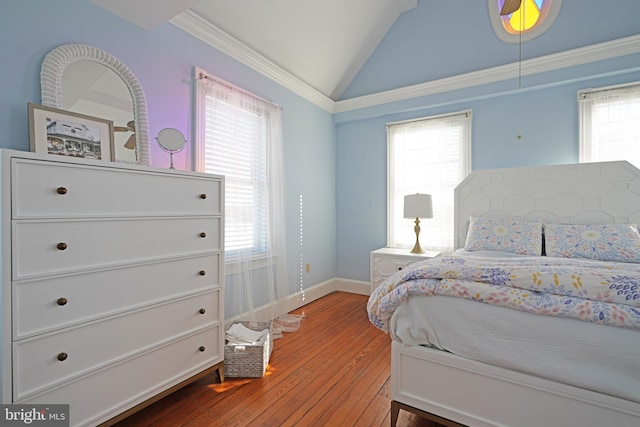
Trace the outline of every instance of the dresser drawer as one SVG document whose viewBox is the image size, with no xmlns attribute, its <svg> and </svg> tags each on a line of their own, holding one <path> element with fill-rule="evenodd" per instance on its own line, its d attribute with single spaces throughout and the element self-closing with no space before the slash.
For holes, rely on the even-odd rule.
<svg viewBox="0 0 640 427">
<path fill-rule="evenodd" d="M 220 272 L 222 254 L 217 254 L 165 261 L 161 262 L 46 279 L 14 282 L 12 295 L 13 301 L 13 336 L 15 340 L 101 318 L 121 312 L 220 287 Z"/>
<path fill-rule="evenodd" d="M 154 218 L 119 220 L 39 221 L 13 221 L 13 279 L 18 280 L 22 278 L 77 271 L 85 271 L 96 268 L 164 259 L 179 255 L 196 254 L 221 250 L 221 217 L 193 217 L 189 218 Z M 63 250 L 57 248 L 60 242 L 65 245 Z"/>
<path fill-rule="evenodd" d="M 12 215 L 14 219 L 23 218 L 46 218 L 132 216 L 180 215 L 221 215 L 222 181 L 198 176 L 177 173 L 157 173 L 124 168 L 100 167 L 21 159 L 13 159 L 12 166 L 14 174 L 12 184 Z"/>
<path fill-rule="evenodd" d="M 70 412 L 70 426 L 94 425 L 108 420 L 117 414 L 138 404 L 167 388 L 172 386 L 221 361 L 223 348 L 219 345 L 221 333 L 220 325 L 216 325 L 197 334 L 174 341 L 151 352 L 145 353 L 131 359 L 114 364 L 70 383 L 33 397 L 15 403 L 24 404 L 67 404 L 71 401 Z"/>
<path fill-rule="evenodd" d="M 14 342 L 14 399 L 20 399 L 113 363 L 159 344 L 164 344 L 187 334 L 220 322 L 219 290 L 154 306 L 147 309 L 134 311 L 128 314 L 38 337 Z M 59 360 L 63 354 L 65 359 Z"/>
</svg>

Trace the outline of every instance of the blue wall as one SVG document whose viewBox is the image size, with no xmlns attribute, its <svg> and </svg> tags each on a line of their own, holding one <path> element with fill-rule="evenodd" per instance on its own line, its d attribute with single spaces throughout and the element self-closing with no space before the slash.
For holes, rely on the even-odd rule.
<svg viewBox="0 0 640 427">
<path fill-rule="evenodd" d="M 640 81 L 640 71 L 619 76 L 596 78 L 555 87 L 497 93 L 482 97 L 459 100 L 455 98 L 445 105 L 435 105 L 424 99 L 424 108 L 404 111 L 401 104 L 396 113 L 392 110 L 385 114 L 377 112 L 372 118 L 341 120 L 350 113 L 336 114 L 337 204 L 337 277 L 368 281 L 369 273 L 369 252 L 386 245 L 386 192 L 387 186 L 386 165 L 386 123 L 468 109 L 472 109 L 472 169 L 481 169 L 573 163 L 578 161 L 578 118 L 577 91 L 583 88 L 604 86 L 631 81 Z"/>
<path fill-rule="evenodd" d="M 636 0 L 615 0 L 615 7 L 610 1 L 594 0 L 563 0 L 560 11 L 552 27 L 538 37 L 521 45 L 502 42 L 495 34 L 489 16 L 487 0 L 449 0 L 445 1 L 419 0 L 417 8 L 408 10 L 400 16 L 343 94 L 342 99 L 346 99 L 397 88 L 514 62 L 520 58 L 527 59 L 574 49 L 638 34 L 640 30 L 640 23 L 637 18 L 640 13 L 640 3 Z"/>
<path fill-rule="evenodd" d="M 336 125 L 337 191 L 337 265 L 336 276 L 349 279 L 369 280 L 369 252 L 386 245 L 386 123 L 468 109 L 472 109 L 472 169 L 481 169 L 568 163 L 578 162 L 578 116 L 577 93 L 579 89 L 640 81 L 640 55 L 636 54 L 553 71 L 421 97 L 342 112 L 334 115 Z M 451 0 L 439 2 L 420 0 L 417 8 L 402 14 L 347 89 L 343 98 L 358 97 L 515 62 L 519 59 L 519 46 L 502 42 L 496 36 L 489 21 L 486 1 Z M 548 32 L 522 46 L 523 60 L 640 34 L 640 1 L 624 0 L 613 8 L 610 3 L 592 0 L 576 1 L 564 0 L 555 24 Z"/>
<path fill-rule="evenodd" d="M 283 129 L 285 148 L 286 198 L 289 280 L 292 291 L 300 288 L 301 280 L 307 286 L 333 278 L 335 273 L 335 154 L 332 115 L 320 108 L 168 23 L 148 31 L 142 29 L 85 0 L 22 0 L 2 3 L 0 11 L 0 54 L 3 58 L 0 85 L 0 125 L 4 136 L 0 142 L 0 147 L 29 151 L 27 102 L 40 103 L 40 64 L 49 50 L 66 43 L 86 43 L 107 51 L 127 65 L 137 77 L 146 94 L 152 150 L 152 165 L 160 167 L 169 167 L 167 154 L 159 150 L 153 138 L 165 127 L 176 127 L 184 133 L 188 141 L 192 141 L 193 67 L 198 66 L 228 81 L 273 101 L 283 107 Z M 191 169 L 191 147 L 176 156 L 176 168 Z M 304 201 L 304 247 L 299 246 L 299 200 L 301 194 Z M 299 271 L 300 253 L 311 266 L 311 271 L 302 278 Z"/>
<path fill-rule="evenodd" d="M 0 147 L 28 150 L 27 102 L 40 102 L 39 76 L 41 61 L 49 50 L 65 43 L 87 43 L 106 50 L 128 65 L 138 78 L 147 96 L 151 137 L 164 127 L 178 127 L 191 141 L 192 105 L 192 70 L 195 65 L 283 106 L 284 122 L 288 260 L 291 291 L 336 277 L 369 281 L 369 252 L 386 244 L 386 122 L 468 109 L 473 110 L 473 169 L 576 162 L 578 154 L 578 134 L 576 93 L 579 89 L 640 80 L 640 55 L 636 54 L 524 77 L 519 85 L 516 79 L 331 114 L 167 23 L 148 32 L 84 0 L 23 0 L 0 6 L 0 53 L 3 57 L 0 105 L 0 123 L 5 135 Z M 518 45 L 502 43 L 494 34 L 488 16 L 486 0 L 419 0 L 418 7 L 402 14 L 342 96 L 346 99 L 515 62 L 520 54 Z M 614 7 L 600 0 L 565 0 L 555 25 L 545 34 L 521 46 L 523 60 L 639 34 L 640 1 L 619 0 Z M 152 161 L 155 166 L 168 167 L 167 155 L 152 145 Z M 191 149 L 176 157 L 177 168 L 191 169 Z M 300 273 L 300 264 L 311 263 L 311 273 Z"/>
</svg>

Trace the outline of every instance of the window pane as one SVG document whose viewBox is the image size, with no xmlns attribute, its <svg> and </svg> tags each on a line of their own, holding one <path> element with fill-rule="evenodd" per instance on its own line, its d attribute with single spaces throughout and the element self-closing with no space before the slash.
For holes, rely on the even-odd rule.
<svg viewBox="0 0 640 427">
<path fill-rule="evenodd" d="M 467 175 L 469 168 L 470 125 L 471 117 L 470 111 L 449 116 L 432 118 L 415 121 L 388 125 L 389 185 L 388 246 L 411 248 L 415 242 L 414 221 L 403 217 L 404 196 L 408 194 L 423 193 L 432 195 L 434 218 L 421 220 L 420 244 L 426 250 L 438 250 L 448 252 L 453 249 L 453 236 L 454 188 Z"/>
<path fill-rule="evenodd" d="M 581 130 L 580 141 L 580 161 L 607 161 L 626 160 L 640 168 L 640 105 L 640 87 L 636 84 L 626 86 L 579 93 Z"/>
<path fill-rule="evenodd" d="M 225 251 L 228 258 L 234 256 L 234 251 L 261 253 L 266 250 L 266 222 L 267 218 L 266 183 L 266 122 L 264 116 L 212 96 L 206 96 L 205 101 L 204 164 L 205 172 L 215 173 L 225 175 Z"/>
</svg>

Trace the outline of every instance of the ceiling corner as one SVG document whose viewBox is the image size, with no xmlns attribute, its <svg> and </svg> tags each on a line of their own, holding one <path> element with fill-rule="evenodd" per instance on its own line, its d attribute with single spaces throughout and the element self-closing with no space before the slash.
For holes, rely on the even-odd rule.
<svg viewBox="0 0 640 427">
<path fill-rule="evenodd" d="M 406 11 L 417 7 L 417 0 L 398 0 L 396 4 L 398 10 L 398 14 L 400 14 Z"/>
<path fill-rule="evenodd" d="M 140 27 L 146 30 L 150 30 L 157 26 L 166 22 L 170 19 L 188 9 L 202 0 L 91 0 L 91 2 Z"/>
</svg>

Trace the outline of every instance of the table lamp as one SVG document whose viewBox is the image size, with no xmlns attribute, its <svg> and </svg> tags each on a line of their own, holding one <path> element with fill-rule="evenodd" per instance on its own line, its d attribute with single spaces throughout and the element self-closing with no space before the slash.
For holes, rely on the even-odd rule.
<svg viewBox="0 0 640 427">
<path fill-rule="evenodd" d="M 415 225 L 414 229 L 416 236 L 416 241 L 411 253 L 421 254 L 425 252 L 421 247 L 419 241 L 420 225 L 420 218 L 433 218 L 432 205 L 432 195 L 416 193 L 417 194 L 405 195 L 404 198 L 404 218 L 415 218 Z"/>
</svg>

